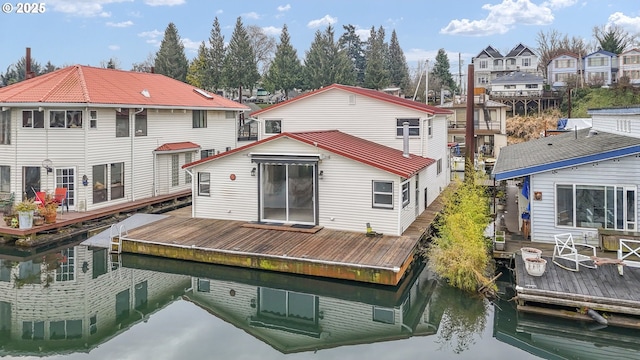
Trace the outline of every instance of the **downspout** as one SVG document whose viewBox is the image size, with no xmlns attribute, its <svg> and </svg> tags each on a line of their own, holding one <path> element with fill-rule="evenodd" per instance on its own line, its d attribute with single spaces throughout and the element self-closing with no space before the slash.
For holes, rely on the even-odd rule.
<svg viewBox="0 0 640 360">
<path fill-rule="evenodd" d="M 196 180 L 194 176 L 194 173 L 188 169 L 188 168 L 184 170 L 191 176 L 191 184 L 192 204 L 192 212 L 191 216 L 195 218 L 196 207 L 195 198 L 194 193 L 195 195 L 195 186 Z M 154 155 L 155 157 L 155 152 Z"/>
<path fill-rule="evenodd" d="M 131 201 L 136 201 L 135 192 L 134 182 L 135 176 L 135 134 L 135 116 L 145 110 L 141 107 L 140 110 L 134 112 L 130 117 L 130 123 L 131 145 Z M 154 189 L 155 187 L 155 175 L 154 173 L 153 184 Z M 155 192 L 151 195 L 155 197 Z M 155 161 L 154 164 L 155 167 Z"/>
</svg>

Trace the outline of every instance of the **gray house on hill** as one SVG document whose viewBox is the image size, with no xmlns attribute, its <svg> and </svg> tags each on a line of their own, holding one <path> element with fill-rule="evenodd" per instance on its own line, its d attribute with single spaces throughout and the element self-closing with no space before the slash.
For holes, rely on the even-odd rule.
<svg viewBox="0 0 640 360">
<path fill-rule="evenodd" d="M 530 216 L 532 241 L 553 242 L 553 234 L 569 232 L 578 237 L 597 244 L 597 239 L 592 235 L 599 229 L 606 229 L 615 232 L 637 232 L 639 206 L 637 193 L 640 180 L 640 107 L 588 110 L 593 120 L 592 127 L 512 145 L 502 148 L 492 173 L 497 181 L 511 179 L 520 180 L 522 189 L 519 193 L 519 211 Z"/>
</svg>

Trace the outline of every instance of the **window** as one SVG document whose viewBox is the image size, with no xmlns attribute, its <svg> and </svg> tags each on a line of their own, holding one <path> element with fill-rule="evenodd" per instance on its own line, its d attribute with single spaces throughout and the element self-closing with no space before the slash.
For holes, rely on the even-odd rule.
<svg viewBox="0 0 640 360">
<path fill-rule="evenodd" d="M 90 128 L 95 129 L 97 128 L 97 111 L 95 110 L 91 110 L 90 113 Z"/>
<path fill-rule="evenodd" d="M 479 69 L 487 69 L 488 67 L 488 61 L 486 60 L 480 60 L 478 66 L 479 64 Z"/>
<path fill-rule="evenodd" d="M 51 321 L 49 324 L 49 335 L 50 339 L 54 340 L 59 339 L 78 339 L 82 337 L 83 331 L 82 320 L 60 320 L 58 321 Z"/>
<path fill-rule="evenodd" d="M 213 149 L 203 149 L 205 150 L 201 150 L 201 159 L 211 156 L 215 155 L 215 150 Z"/>
<path fill-rule="evenodd" d="M 525 87 L 527 89 L 536 89 L 538 88 L 538 84 L 526 84 Z"/>
<path fill-rule="evenodd" d="M 442 171 L 442 160 L 441 158 L 437 160 L 437 174 L 440 174 Z"/>
<path fill-rule="evenodd" d="M 486 76 L 478 76 L 477 81 L 480 84 L 488 84 L 489 82 L 488 77 Z"/>
<path fill-rule="evenodd" d="M 44 111 L 32 110 L 26 110 L 22 112 L 22 128 L 44 128 Z"/>
<path fill-rule="evenodd" d="M 207 126 L 207 112 L 203 110 L 193 110 L 192 112 L 193 124 L 193 128 L 206 128 Z"/>
<path fill-rule="evenodd" d="M 54 110 L 50 112 L 50 119 L 49 128 L 82 128 L 82 111 L 78 110 Z"/>
<path fill-rule="evenodd" d="M 516 85 L 504 85 L 504 89 L 510 89 L 508 90 L 515 89 L 516 89 Z"/>
<path fill-rule="evenodd" d="M 620 185 L 613 186 L 557 184 L 556 189 L 556 225 L 583 228 L 601 228 L 627 231 L 635 231 L 636 227 L 636 187 Z"/>
<path fill-rule="evenodd" d="M 257 314 L 260 319 L 266 321 L 272 320 L 276 324 L 285 324 L 288 327 L 304 326 L 302 325 L 312 326 L 316 325 L 318 313 L 318 297 L 314 295 L 277 289 L 265 288 L 258 288 L 258 301 L 259 299 Z"/>
<path fill-rule="evenodd" d="M 531 66 L 531 59 L 529 58 L 522 58 L 521 61 L 521 63 L 523 67 L 527 67 Z"/>
<path fill-rule="evenodd" d="M 431 137 L 433 136 L 433 119 L 429 118 L 427 121 L 428 129 L 428 136 Z"/>
<path fill-rule="evenodd" d="M 393 182 L 373 181 L 372 184 L 372 204 L 374 208 L 389 208 L 393 209 Z"/>
<path fill-rule="evenodd" d="M 609 62 L 607 57 L 599 56 L 597 57 L 590 57 L 588 60 L 588 66 L 607 66 Z"/>
<path fill-rule="evenodd" d="M 397 125 L 396 123 L 397 129 L 397 136 L 403 136 L 403 124 L 406 122 L 410 123 L 409 124 L 409 136 L 419 136 L 420 134 L 420 120 L 415 118 L 410 118 L 404 119 L 400 118 L 402 119 L 396 119 Z"/>
<path fill-rule="evenodd" d="M 147 136 L 147 113 L 146 109 L 140 112 L 135 114 L 135 136 Z"/>
<path fill-rule="evenodd" d="M 628 64 L 640 64 L 640 55 L 625 55 L 627 56 L 623 56 L 623 64 L 627 65 Z"/>
<path fill-rule="evenodd" d="M 9 166 L 4 165 L 0 166 L 0 192 L 10 192 L 10 188 L 11 180 L 10 175 L 11 171 L 10 170 L 10 166 Z"/>
<path fill-rule="evenodd" d="M 174 153 L 171 157 L 171 170 L 172 186 L 178 186 L 179 184 L 179 155 Z"/>
<path fill-rule="evenodd" d="M 110 165 L 111 174 L 111 200 L 117 199 L 124 198 L 124 162 L 114 163 Z"/>
<path fill-rule="evenodd" d="M 102 202 L 107 201 L 107 188 L 106 184 L 107 174 L 107 165 L 95 165 L 92 170 L 93 180 L 93 204 Z"/>
<path fill-rule="evenodd" d="M 22 339 L 44 340 L 45 334 L 44 325 L 45 327 L 44 321 L 23 321 Z"/>
<path fill-rule="evenodd" d="M 73 281 L 75 278 L 75 262 L 74 247 L 71 247 L 61 251 L 59 255 L 60 261 L 59 267 L 56 270 L 56 282 L 69 281 Z"/>
<path fill-rule="evenodd" d="M 410 181 L 407 181 L 402 184 L 402 206 L 403 208 L 407 206 L 410 202 Z"/>
<path fill-rule="evenodd" d="M 185 164 L 188 164 L 192 162 L 192 158 L 193 154 L 190 152 L 186 153 L 185 154 Z M 190 184 L 192 180 L 191 174 L 187 171 L 185 171 L 185 184 Z"/>
<path fill-rule="evenodd" d="M 277 134 L 281 133 L 281 120 L 265 120 L 265 134 Z"/>
<path fill-rule="evenodd" d="M 623 75 L 629 77 L 629 79 L 640 79 L 640 70 L 626 70 Z"/>
<path fill-rule="evenodd" d="M 206 172 L 199 172 L 198 175 L 198 195 L 201 196 L 210 196 L 210 173 Z"/>
<path fill-rule="evenodd" d="M 558 69 L 563 68 L 569 68 L 574 67 L 574 59 L 558 59 L 554 61 L 555 67 L 556 68 Z"/>
<path fill-rule="evenodd" d="M 116 137 L 130 137 L 129 114 L 129 109 L 121 109 L 121 111 L 116 111 Z"/>
<path fill-rule="evenodd" d="M 209 293 L 210 291 L 210 281 L 206 279 L 198 279 L 197 286 L 197 291 L 200 292 L 204 292 Z"/>
<path fill-rule="evenodd" d="M 7 145 L 11 144 L 10 138 L 11 136 L 10 129 L 11 131 L 10 122 L 10 114 L 11 114 L 10 110 L 0 112 L 0 144 Z"/>
<path fill-rule="evenodd" d="M 395 318 L 393 309 L 374 306 L 373 309 L 373 321 L 388 324 L 394 324 L 395 322 Z"/>
</svg>

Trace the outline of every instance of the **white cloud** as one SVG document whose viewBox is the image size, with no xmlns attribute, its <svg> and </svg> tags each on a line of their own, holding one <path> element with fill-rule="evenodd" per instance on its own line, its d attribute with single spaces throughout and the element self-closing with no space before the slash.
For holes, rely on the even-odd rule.
<svg viewBox="0 0 640 360">
<path fill-rule="evenodd" d="M 549 0 L 542 3 L 541 6 L 547 7 L 552 9 L 555 10 L 563 8 L 572 6 L 576 4 L 578 0 Z"/>
<path fill-rule="evenodd" d="M 371 34 L 371 33 L 370 29 L 356 29 L 355 32 L 357 36 L 362 40 L 360 41 L 367 41 L 369 38 Z"/>
<path fill-rule="evenodd" d="M 222 14 L 225 12 L 221 9 L 217 10 L 215 13 L 218 15 Z"/>
<path fill-rule="evenodd" d="M 146 0 L 143 2 L 147 5 L 152 6 L 170 6 L 181 5 L 185 3 L 187 1 L 183 0 Z"/>
<path fill-rule="evenodd" d="M 115 51 L 120 50 L 120 46 L 118 45 L 109 45 L 108 48 L 113 51 Z"/>
<path fill-rule="evenodd" d="M 640 17 L 631 17 L 627 16 L 620 12 L 616 12 L 609 16 L 607 25 L 616 25 L 621 27 L 627 31 L 631 33 L 640 33 Z"/>
<path fill-rule="evenodd" d="M 277 9 L 279 12 L 283 12 L 287 11 L 291 9 L 291 5 L 289 4 L 285 4 L 287 5 L 282 5 L 277 7 Z"/>
<path fill-rule="evenodd" d="M 481 8 L 490 12 L 485 19 L 478 20 L 462 19 L 454 19 L 446 26 L 440 30 L 441 34 L 475 36 L 483 36 L 495 34 L 505 34 L 512 28 L 518 25 L 548 25 L 552 23 L 554 19 L 551 9 L 552 5 L 557 7 L 563 4 L 566 6 L 573 5 L 572 0 L 555 0 L 538 5 L 534 4 L 529 0 L 503 0 L 502 3 L 495 5 L 485 4 Z"/>
<path fill-rule="evenodd" d="M 106 25 L 112 27 L 124 28 L 132 26 L 134 23 L 131 21 L 125 21 L 117 23 L 111 22 L 107 22 Z"/>
<path fill-rule="evenodd" d="M 155 29 L 151 31 L 142 32 L 137 34 L 138 36 L 146 39 L 145 42 L 151 44 L 158 46 L 159 46 L 161 41 L 160 39 L 164 34 L 164 33 L 158 30 Z"/>
<path fill-rule="evenodd" d="M 255 12 L 248 12 L 250 13 L 246 13 L 242 14 L 242 17 L 248 19 L 256 20 L 260 19 L 261 15 Z"/>
<path fill-rule="evenodd" d="M 63 13 L 74 16 L 85 17 L 110 17 L 111 13 L 104 10 L 104 5 L 115 3 L 127 2 L 131 2 L 134 0 L 97 0 L 89 2 L 81 0 L 51 0 L 47 2 L 47 9 L 51 9 L 54 11 Z"/>
<path fill-rule="evenodd" d="M 335 24 L 338 20 L 336 17 L 332 17 L 329 15 L 325 15 L 322 19 L 311 20 L 307 25 L 308 28 L 315 28 L 322 27 Z"/>
<path fill-rule="evenodd" d="M 182 38 L 181 40 L 183 45 L 185 49 L 193 52 L 197 52 L 201 43 L 202 42 L 199 42 L 193 41 L 187 38 Z"/>
<path fill-rule="evenodd" d="M 282 28 L 280 28 L 272 26 L 267 26 L 269 27 L 263 27 L 262 30 L 266 35 L 271 36 L 278 36 L 281 34 L 282 30 Z"/>
</svg>

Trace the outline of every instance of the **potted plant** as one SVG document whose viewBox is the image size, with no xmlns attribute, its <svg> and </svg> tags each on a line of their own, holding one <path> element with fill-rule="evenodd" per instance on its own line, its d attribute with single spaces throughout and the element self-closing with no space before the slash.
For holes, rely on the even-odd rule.
<svg viewBox="0 0 640 360">
<path fill-rule="evenodd" d="M 57 222 L 56 221 L 58 204 L 54 202 L 49 202 L 51 203 L 48 203 L 43 207 L 39 209 L 39 213 L 44 217 L 44 221 L 49 224 Z"/>
<path fill-rule="evenodd" d="M 505 231 L 496 231 L 494 241 L 494 249 L 497 251 L 504 251 L 505 249 Z"/>
<path fill-rule="evenodd" d="M 34 212 L 37 208 L 37 206 L 32 199 L 26 199 L 16 204 L 15 210 L 18 214 L 19 226 L 20 229 L 30 229 L 33 225 L 33 220 Z"/>
</svg>

